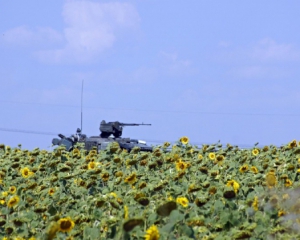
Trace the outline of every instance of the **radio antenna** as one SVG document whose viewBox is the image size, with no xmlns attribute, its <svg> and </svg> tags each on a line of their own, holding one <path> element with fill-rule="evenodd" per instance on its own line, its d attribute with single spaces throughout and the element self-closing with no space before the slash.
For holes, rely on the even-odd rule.
<svg viewBox="0 0 300 240">
<path fill-rule="evenodd" d="M 82 111 L 83 99 L 83 86 L 84 80 L 82 80 L 81 96 L 81 131 L 82 133 L 82 129 L 83 115 Z"/>
</svg>

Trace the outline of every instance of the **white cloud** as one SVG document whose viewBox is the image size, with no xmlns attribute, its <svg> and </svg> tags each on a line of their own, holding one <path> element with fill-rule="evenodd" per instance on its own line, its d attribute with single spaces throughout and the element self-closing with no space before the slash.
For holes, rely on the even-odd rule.
<svg viewBox="0 0 300 240">
<path fill-rule="evenodd" d="M 100 3 L 88 1 L 67 1 L 64 6 L 63 11 L 63 16 L 66 26 L 64 29 L 63 34 L 67 44 L 63 48 L 52 50 L 40 51 L 36 54 L 42 61 L 61 62 L 83 62 L 88 61 L 99 55 L 105 50 L 110 48 L 116 41 L 118 33 L 125 29 L 136 27 L 139 21 L 139 16 L 133 5 L 126 3 L 113 2 L 109 3 Z"/>
<path fill-rule="evenodd" d="M 226 48 L 230 46 L 232 44 L 230 42 L 226 41 L 220 41 L 218 44 L 219 47 Z"/>
<path fill-rule="evenodd" d="M 278 67 L 267 66 L 263 64 L 259 65 L 255 65 L 248 65 L 236 67 L 231 68 L 227 73 L 228 75 L 238 77 L 236 78 L 256 79 L 278 79 L 290 76 L 290 75 L 289 71 L 281 67 L 282 68 Z"/>
<path fill-rule="evenodd" d="M 250 56 L 251 56 L 256 59 L 264 61 L 289 61 L 298 60 L 300 56 L 300 51 L 297 49 L 291 44 L 280 44 L 269 38 L 265 38 L 260 41 L 251 49 Z"/>
<path fill-rule="evenodd" d="M 180 58 L 176 52 L 166 52 L 162 51 L 160 54 L 162 62 L 161 66 L 161 71 L 167 74 L 176 75 L 184 75 L 193 74 L 197 71 L 196 70 L 192 68 L 192 61 L 188 59 L 184 59 Z"/>
<path fill-rule="evenodd" d="M 25 45 L 30 45 L 38 43 L 52 43 L 61 42 L 63 38 L 62 35 L 53 29 L 49 28 L 44 28 L 40 27 L 33 29 L 31 29 L 26 26 L 20 26 L 15 28 L 14 28 L 7 31 L 3 33 L 3 39 L 6 43 L 24 46 Z"/>
<path fill-rule="evenodd" d="M 218 52 L 217 60 L 231 67 L 226 72 L 227 75 L 237 78 L 242 78 L 277 79 L 291 76 L 291 69 L 292 67 L 291 63 L 300 61 L 300 49 L 289 43 L 279 43 L 272 39 L 268 38 L 264 38 L 251 45 L 245 46 L 235 46 L 224 48 Z"/>
</svg>

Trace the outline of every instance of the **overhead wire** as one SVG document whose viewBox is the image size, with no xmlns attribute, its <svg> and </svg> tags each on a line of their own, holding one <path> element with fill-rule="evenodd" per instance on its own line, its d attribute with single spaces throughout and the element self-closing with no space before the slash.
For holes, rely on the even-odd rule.
<svg viewBox="0 0 300 240">
<path fill-rule="evenodd" d="M 0 128 L 0 131 L 13 132 L 20 133 L 31 134 L 48 135 L 55 136 L 59 135 L 57 133 L 49 132 L 36 131 L 19 129 L 4 128 Z M 149 143 L 155 143 L 159 145 L 165 143 L 165 142 L 169 142 L 173 144 L 177 142 L 175 141 L 158 140 L 148 139 L 143 139 Z M 254 143 L 253 145 L 247 144 L 232 144 L 235 146 L 240 146 L 238 147 L 249 149 L 247 148 L 252 148 L 254 147 Z M 198 142 L 193 142 L 193 141 L 189 143 L 192 145 L 201 146 L 206 144 L 210 145 L 216 143 Z M 67 136 L 71 136 L 73 134 L 66 134 Z"/>
<path fill-rule="evenodd" d="M 188 113 L 195 114 L 220 115 L 224 115 L 257 116 L 291 116 L 296 117 L 300 116 L 300 114 L 296 114 L 274 113 L 245 113 L 223 112 L 217 112 L 187 111 L 169 110 L 145 109 L 140 109 L 108 108 L 96 106 L 85 106 L 85 108 L 94 109 L 110 110 L 125 111 L 137 111 L 142 112 L 140 111 L 167 113 Z M 30 102 L 7 101 L 6 101 L 0 101 L 0 102 L 7 103 L 16 104 L 39 105 L 44 105 L 58 107 L 64 107 L 81 108 L 82 106 L 75 105 L 59 104 L 46 103 Z M 32 134 L 49 135 L 55 136 L 58 133 L 34 131 L 18 129 L 0 128 L 0 131 L 15 132 Z M 165 142 L 166 141 L 156 140 L 150 140 L 144 139 L 148 142 L 161 144 Z M 246 144 L 234 144 L 240 146 L 244 146 L 244 148 L 252 148 L 253 146 L 254 145 Z M 206 143 L 192 142 L 191 144 L 201 146 L 199 145 L 208 144 Z M 67 135 L 71 135 L 73 134 L 69 134 Z"/>
</svg>

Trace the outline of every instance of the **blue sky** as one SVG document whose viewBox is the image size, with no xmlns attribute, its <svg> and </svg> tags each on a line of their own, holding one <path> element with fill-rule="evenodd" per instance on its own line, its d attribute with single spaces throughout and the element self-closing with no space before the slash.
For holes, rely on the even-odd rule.
<svg viewBox="0 0 300 240">
<path fill-rule="evenodd" d="M 18 129 L 31 131 L 70 134 L 80 126 L 80 100 L 81 84 L 84 79 L 83 110 L 83 130 L 88 136 L 99 134 L 100 120 L 145 123 L 151 123 L 152 127 L 126 127 L 122 136 L 141 139 L 151 142 L 177 141 L 181 136 L 188 136 L 191 142 L 199 144 L 220 142 L 249 146 L 258 142 L 262 145 L 282 145 L 294 139 L 299 140 L 300 100 L 300 31 L 299 1 L 235 1 L 169 0 L 87 1 L 63 0 L 55 1 L 0 1 L 0 102 L 1 106 L 0 129 Z M 53 136 L 0 131 L 0 142 L 13 146 L 21 143 L 24 148 L 32 149 L 36 146 L 48 150 Z"/>
</svg>

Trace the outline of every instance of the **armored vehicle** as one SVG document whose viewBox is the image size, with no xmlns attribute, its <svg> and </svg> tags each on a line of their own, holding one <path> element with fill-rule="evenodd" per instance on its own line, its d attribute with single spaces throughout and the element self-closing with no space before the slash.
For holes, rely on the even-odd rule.
<svg viewBox="0 0 300 240">
<path fill-rule="evenodd" d="M 55 138 L 51 141 L 53 145 L 64 145 L 68 151 L 71 151 L 76 143 L 84 143 L 84 149 L 89 150 L 95 148 L 99 151 L 106 148 L 110 142 L 118 142 L 121 148 L 129 151 L 135 147 L 139 147 L 141 151 L 152 151 L 152 147 L 148 146 L 145 141 L 134 139 L 126 138 L 122 138 L 123 127 L 129 126 L 152 125 L 148 124 L 141 123 L 143 124 L 131 123 L 122 123 L 117 121 L 113 122 L 106 122 L 103 120 L 100 124 L 100 136 L 95 136 L 87 137 L 86 135 L 81 133 L 81 129 L 78 128 L 76 134 L 67 137 L 61 134 L 58 134 L 59 138 Z"/>
</svg>

